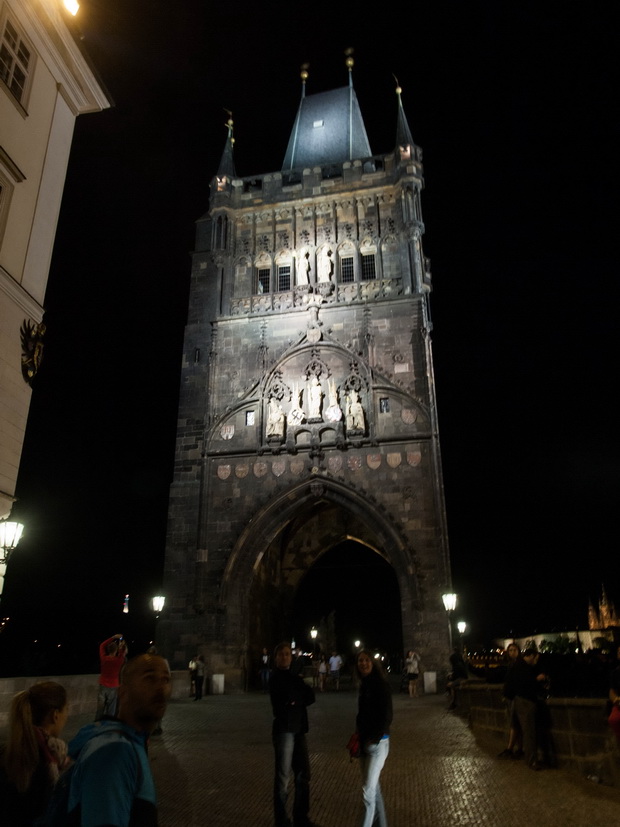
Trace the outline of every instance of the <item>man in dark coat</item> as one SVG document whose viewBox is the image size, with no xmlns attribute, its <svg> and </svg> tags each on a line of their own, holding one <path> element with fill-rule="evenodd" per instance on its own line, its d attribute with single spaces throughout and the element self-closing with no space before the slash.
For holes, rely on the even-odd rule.
<svg viewBox="0 0 620 827">
<path fill-rule="evenodd" d="M 271 675 L 269 687 L 274 717 L 272 735 L 275 754 L 274 811 L 276 827 L 291 827 L 291 822 L 287 815 L 288 786 L 291 770 L 294 774 L 295 794 L 293 811 L 294 827 L 313 827 L 309 817 L 309 793 L 310 767 L 305 735 L 308 730 L 307 706 L 315 702 L 315 694 L 301 676 L 291 671 L 292 653 L 289 643 L 280 643 L 274 651 L 275 668 Z"/>
<path fill-rule="evenodd" d="M 526 762 L 531 769 L 540 770 L 541 766 L 538 761 L 537 709 L 542 688 L 548 677 L 537 668 L 539 653 L 533 648 L 526 648 L 508 672 L 506 682 L 504 686 L 504 697 L 514 701 L 514 710 L 523 734 L 523 743 Z"/>
</svg>

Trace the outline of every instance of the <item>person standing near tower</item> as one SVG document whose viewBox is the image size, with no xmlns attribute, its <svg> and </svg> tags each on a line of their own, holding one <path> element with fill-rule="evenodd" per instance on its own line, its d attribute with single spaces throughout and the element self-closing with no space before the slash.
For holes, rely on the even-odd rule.
<svg viewBox="0 0 620 827">
<path fill-rule="evenodd" d="M 306 739 L 308 728 L 307 707 L 316 701 L 314 691 L 306 684 L 301 676 L 291 671 L 292 653 L 290 644 L 283 642 L 276 646 L 274 653 L 274 669 L 271 675 L 269 686 L 271 702 L 274 716 L 272 734 L 275 756 L 274 801 L 275 827 L 291 827 L 291 822 L 287 815 L 288 786 L 291 770 L 294 776 L 295 792 L 293 811 L 293 827 L 313 827 L 308 815 L 310 806 L 309 795 L 310 767 Z"/>
<path fill-rule="evenodd" d="M 126 660 L 128 653 L 126 644 L 122 634 L 117 634 L 102 642 L 99 647 L 100 665 L 100 673 L 97 706 L 95 721 L 114 718 L 117 711 L 117 701 L 120 671 Z"/>
<path fill-rule="evenodd" d="M 387 818 L 379 778 L 389 752 L 389 734 L 393 715 L 391 692 L 379 663 L 369 652 L 362 650 L 357 656 L 355 671 L 359 684 L 358 713 L 356 719 L 356 730 L 359 734 L 360 748 L 360 767 L 362 772 L 364 813 L 362 827 L 387 827 Z"/>
</svg>

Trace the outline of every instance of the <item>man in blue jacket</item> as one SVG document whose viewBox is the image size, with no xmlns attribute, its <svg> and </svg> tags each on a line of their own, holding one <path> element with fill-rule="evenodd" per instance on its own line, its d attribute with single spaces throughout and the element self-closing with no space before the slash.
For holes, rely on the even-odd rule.
<svg viewBox="0 0 620 827">
<path fill-rule="evenodd" d="M 145 747 L 148 737 L 164 714 L 171 691 L 171 678 L 168 663 L 158 655 L 145 654 L 128 661 L 121 674 L 118 720 L 111 720 L 83 727 L 69 746 L 69 753 L 76 761 L 72 776 L 68 802 L 69 824 L 78 824 L 84 827 L 157 827 L 157 816 L 155 788 Z"/>
</svg>

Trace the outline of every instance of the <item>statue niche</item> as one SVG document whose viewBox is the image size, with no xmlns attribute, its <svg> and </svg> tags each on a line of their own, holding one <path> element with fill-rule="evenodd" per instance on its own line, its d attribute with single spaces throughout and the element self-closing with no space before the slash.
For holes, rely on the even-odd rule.
<svg viewBox="0 0 620 827">
<path fill-rule="evenodd" d="M 365 432 L 365 423 L 363 407 L 359 399 L 359 396 L 356 390 L 352 388 L 347 395 L 346 414 L 346 430 L 348 436 L 363 435 Z"/>
<path fill-rule="evenodd" d="M 285 415 L 282 407 L 275 397 L 271 396 L 269 400 L 266 432 L 267 440 L 271 441 L 275 440 L 280 441 L 284 438 L 285 424 Z"/>
<path fill-rule="evenodd" d="M 323 393 L 322 387 L 317 376 L 313 374 L 307 386 L 307 396 L 308 412 L 307 419 L 309 423 L 323 422 L 321 412 Z"/>
</svg>

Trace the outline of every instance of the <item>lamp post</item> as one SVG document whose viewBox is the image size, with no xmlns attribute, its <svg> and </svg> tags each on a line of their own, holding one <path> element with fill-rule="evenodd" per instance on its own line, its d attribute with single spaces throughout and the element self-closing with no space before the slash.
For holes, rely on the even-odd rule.
<svg viewBox="0 0 620 827">
<path fill-rule="evenodd" d="M 312 652 L 313 660 L 315 656 L 315 652 L 316 640 L 318 635 L 318 631 L 315 626 L 312 626 L 311 630 L 310 631 L 310 636 L 312 640 Z"/>
<path fill-rule="evenodd" d="M 2 520 L 0 523 L 0 595 L 2 594 L 5 572 L 10 557 L 20 540 L 24 529 L 23 524 L 12 521 Z"/>
<path fill-rule="evenodd" d="M 161 595 L 156 595 L 151 598 L 151 607 L 153 611 L 155 616 L 155 620 L 153 638 L 154 638 L 151 644 L 153 644 L 156 637 L 156 624 L 160 614 L 163 610 L 165 603 L 165 596 Z"/>
<path fill-rule="evenodd" d="M 448 617 L 449 637 L 449 643 L 450 649 L 452 652 L 453 645 L 452 622 L 452 614 L 456 606 L 457 600 L 457 595 L 454 593 L 446 593 L 442 595 L 442 600 Z"/>
<path fill-rule="evenodd" d="M 465 652 L 464 635 L 467 628 L 467 624 L 463 621 L 458 621 L 457 626 L 460 635 L 461 647 L 461 651 L 464 657 L 465 656 Z"/>
</svg>

